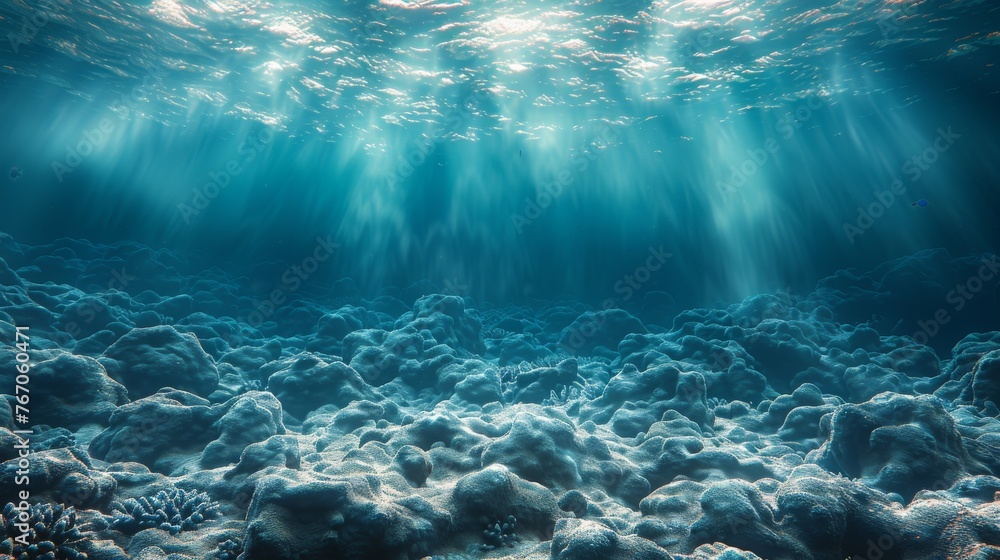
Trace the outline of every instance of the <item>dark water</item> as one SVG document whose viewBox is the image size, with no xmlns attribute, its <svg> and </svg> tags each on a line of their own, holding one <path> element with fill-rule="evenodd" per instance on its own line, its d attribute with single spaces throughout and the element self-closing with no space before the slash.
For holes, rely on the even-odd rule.
<svg viewBox="0 0 1000 560">
<path fill-rule="evenodd" d="M 11 414 L 0 408 L 0 504 L 31 501 L 35 521 L 80 532 L 36 531 L 33 542 L 94 558 L 345 559 L 503 558 L 602 560 L 701 558 L 912 559 L 1000 558 L 1000 260 L 1000 73 L 1000 4 L 989 1 L 600 0 L 154 1 L 0 0 L 0 380 Z M 19 427 L 31 433 L 31 485 L 17 483 Z M 31 420 L 18 414 L 19 364 L 31 364 Z M 16 509 L 6 509 L 0 536 L 16 537 Z M 46 552 L 3 542 L 0 557 Z"/>
</svg>

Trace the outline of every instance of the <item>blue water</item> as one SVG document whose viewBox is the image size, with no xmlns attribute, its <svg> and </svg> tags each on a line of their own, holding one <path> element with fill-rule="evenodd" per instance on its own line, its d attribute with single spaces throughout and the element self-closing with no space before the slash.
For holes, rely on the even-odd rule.
<svg viewBox="0 0 1000 560">
<path fill-rule="evenodd" d="M 765 290 L 807 288 L 839 268 L 864 268 L 926 248 L 942 247 L 957 255 L 995 249 L 1000 234 L 995 217 L 998 204 L 998 6 L 990 2 L 777 1 L 599 2 L 174 2 L 4 2 L 0 6 L 3 135 L 0 163 L 11 172 L 4 180 L 0 227 L 23 243 L 45 243 L 63 236 L 105 243 L 131 239 L 156 248 L 202 252 L 222 267 L 307 256 L 319 238 L 330 236 L 340 249 L 319 273 L 334 279 L 349 277 L 366 294 L 419 281 L 462 286 L 466 295 L 499 302 L 567 294 L 589 301 L 659 290 L 690 304 L 733 300 Z M 645 264 L 651 250 L 671 254 L 638 288 L 626 278 Z"/>
<path fill-rule="evenodd" d="M 1000 110 L 1000 4 L 995 0 L 857 0 L 517 1 L 0 0 L 0 473 L 0 557 L 258 560 L 426 560 L 486 558 L 573 560 L 1000 558 Z"/>
</svg>

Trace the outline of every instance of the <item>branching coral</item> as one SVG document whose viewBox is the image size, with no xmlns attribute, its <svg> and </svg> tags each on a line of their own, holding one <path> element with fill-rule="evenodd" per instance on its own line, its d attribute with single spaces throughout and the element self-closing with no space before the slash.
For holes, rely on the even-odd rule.
<svg viewBox="0 0 1000 560">
<path fill-rule="evenodd" d="M 142 497 L 111 503 L 112 515 L 108 517 L 110 528 L 129 535 L 148 528 L 158 528 L 175 535 L 181 531 L 193 529 L 205 520 L 219 516 L 219 504 L 211 500 L 208 494 L 174 488 L 169 491 L 161 491 L 151 498 Z"/>
<path fill-rule="evenodd" d="M 78 550 L 88 536 L 76 527 L 77 514 L 74 508 L 61 505 L 35 504 L 28 510 L 18 510 L 13 503 L 8 503 L 2 510 L 0 528 L 0 557 L 21 560 L 78 560 L 87 558 L 86 554 Z M 27 532 L 22 532 L 18 525 L 24 523 L 28 528 Z"/>
<path fill-rule="evenodd" d="M 512 547 L 521 540 L 516 534 L 516 518 L 511 514 L 503 524 L 499 521 L 488 526 L 483 532 L 483 539 L 484 543 L 481 548 L 487 551 L 499 548 Z"/>
</svg>

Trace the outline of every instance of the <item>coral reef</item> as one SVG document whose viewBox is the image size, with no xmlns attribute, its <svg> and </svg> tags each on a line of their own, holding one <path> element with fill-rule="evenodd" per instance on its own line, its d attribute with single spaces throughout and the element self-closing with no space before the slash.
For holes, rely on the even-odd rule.
<svg viewBox="0 0 1000 560">
<path fill-rule="evenodd" d="M 212 501 L 208 494 L 178 489 L 167 491 L 161 491 L 150 497 L 131 498 L 120 502 L 116 501 L 112 503 L 109 519 L 109 528 L 127 534 L 133 534 L 144 529 L 154 528 L 166 531 L 173 535 L 185 530 L 193 530 L 207 519 L 211 519 L 220 515 L 218 504 Z"/>
<path fill-rule="evenodd" d="M 73 507 L 66 507 L 62 505 L 36 504 L 24 509 L 18 509 L 14 503 L 7 503 L 0 515 L 0 553 L 19 560 L 35 559 L 44 560 L 83 560 L 88 558 L 87 554 L 81 550 L 88 535 L 81 531 L 77 523 L 77 514 Z M 23 525 L 25 531 L 18 525 Z"/>
<path fill-rule="evenodd" d="M 33 542 L 26 548 L 12 540 L 13 504 L 5 509 L 5 554 L 31 558 L 279 560 L 411 560 L 431 558 L 507 558 L 577 560 L 800 558 L 804 560 L 986 558 L 1000 555 L 1000 419 L 996 409 L 1000 330 L 958 335 L 949 351 L 927 346 L 859 315 L 869 304 L 888 314 L 889 289 L 915 261 L 939 262 L 939 254 L 919 254 L 861 277 L 839 273 L 806 295 L 760 294 L 723 308 L 678 310 L 676 302 L 656 295 L 634 310 L 594 310 L 574 301 L 500 309 L 452 295 L 420 293 L 420 286 L 364 299 L 342 283 L 343 295 L 298 297 L 274 312 L 275 319 L 252 327 L 234 320 L 254 302 L 239 293 L 239 283 L 216 274 L 183 276 L 149 264 L 143 293 L 82 294 L 72 285 L 102 265 L 102 247 L 89 247 L 90 267 L 67 264 L 59 285 L 42 285 L 28 263 L 43 257 L 25 246 L 0 293 L 0 334 L 11 334 L 15 322 L 37 321 L 32 422 L 26 431 L 15 420 L 15 394 L 0 403 L 0 491 L 15 496 L 19 468 L 31 479 L 32 500 L 75 507 L 33 505 Z M 87 328 L 60 338 L 58 329 L 69 321 L 62 300 L 90 307 L 94 298 L 106 307 Z M 13 383 L 14 352 L 0 348 L 0 377 Z M 17 446 L 30 439 L 30 464 L 21 465 Z"/>
</svg>

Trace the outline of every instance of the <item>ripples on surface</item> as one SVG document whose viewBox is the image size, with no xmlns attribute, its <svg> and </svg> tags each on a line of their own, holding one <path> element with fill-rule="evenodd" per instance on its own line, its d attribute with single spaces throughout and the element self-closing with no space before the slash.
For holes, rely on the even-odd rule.
<svg viewBox="0 0 1000 560">
<path fill-rule="evenodd" d="M 53 3 L 48 10 L 25 2 L 3 3 L 4 33 L 44 10 L 49 21 L 2 63 L 8 110 L 44 102 L 51 110 L 11 124 L 25 138 L 18 159 L 27 170 L 34 157 L 37 200 L 25 195 L 25 208 L 43 211 L 55 195 L 83 210 L 75 222 L 130 227 L 171 244 L 182 238 L 217 239 L 252 215 L 259 226 L 226 243 L 235 251 L 261 251 L 279 234 L 310 240 L 317 231 L 332 231 L 352 254 L 343 272 L 377 284 L 419 277 L 478 279 L 500 293 L 566 288 L 592 280 L 602 287 L 636 266 L 650 245 L 673 246 L 675 268 L 660 290 L 695 283 L 725 297 L 773 286 L 817 267 L 817 250 L 849 262 L 863 252 L 879 259 L 947 241 L 959 222 L 967 245 L 981 244 L 989 219 L 977 214 L 983 194 L 950 190 L 949 204 L 919 229 L 903 223 L 899 206 L 859 248 L 847 243 L 841 225 L 898 175 L 903 162 L 933 141 L 938 126 L 982 124 L 981 109 L 967 107 L 967 99 L 996 99 L 997 8 L 986 2 L 738 2 L 703 0 L 682 2 L 193 2 L 159 0 L 144 5 L 117 2 Z M 212 170 L 222 169 L 244 137 L 271 128 L 276 138 L 198 225 L 180 224 L 177 209 Z M 154 71 L 163 74 L 137 97 L 105 146 L 70 177 L 87 185 L 67 195 L 65 183 L 51 181 L 50 164 L 144 80 Z M 959 182 L 996 183 L 993 144 L 973 139 L 920 183 L 924 193 Z M 518 232 L 511 219 L 540 188 L 567 170 L 574 181 L 537 221 Z M 780 142 L 779 152 L 730 197 L 721 197 L 719 185 L 770 137 Z M 811 94 L 825 100 L 787 136 L 778 121 L 802 107 Z M 424 137 L 434 148 L 411 173 L 404 169 Z M 551 252 L 577 254 L 553 265 Z"/>
<path fill-rule="evenodd" d="M 160 64 L 170 71 L 169 87 L 157 92 L 156 118 L 183 125 L 194 115 L 226 113 L 284 127 L 292 134 L 318 133 L 331 139 L 355 129 L 358 134 L 373 134 L 403 123 L 435 123 L 449 102 L 469 92 L 489 92 L 498 106 L 482 115 L 481 128 L 532 133 L 545 109 L 631 113 L 645 102 L 672 100 L 739 100 L 725 105 L 734 111 L 778 106 L 812 91 L 870 91 L 870 73 L 886 66 L 965 56 L 1000 40 L 999 30 L 983 27 L 981 17 L 992 9 L 980 2 L 921 3 L 869 1 L 836 2 L 812 8 L 789 2 L 492 2 L 485 6 L 467 2 L 299 2 L 183 2 L 157 0 L 146 6 L 115 2 L 55 3 L 52 11 L 19 1 L 5 6 L 4 15 L 14 24 L 43 10 L 52 19 L 31 42 L 44 46 L 43 55 L 13 59 L 4 71 L 55 83 L 86 97 L 105 87 L 97 82 L 111 78 L 142 79 L 142 68 Z M 907 52 L 896 62 L 886 53 Z"/>
</svg>

